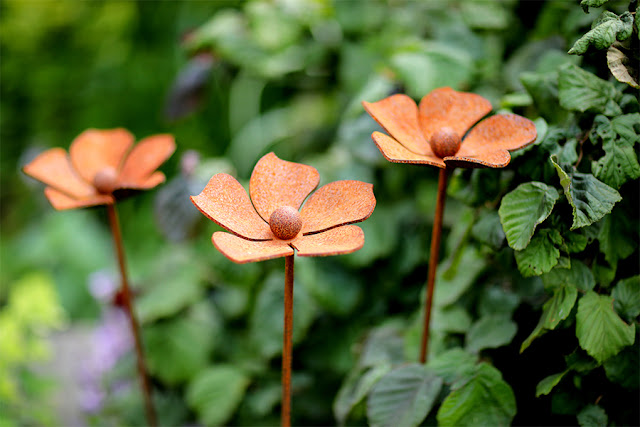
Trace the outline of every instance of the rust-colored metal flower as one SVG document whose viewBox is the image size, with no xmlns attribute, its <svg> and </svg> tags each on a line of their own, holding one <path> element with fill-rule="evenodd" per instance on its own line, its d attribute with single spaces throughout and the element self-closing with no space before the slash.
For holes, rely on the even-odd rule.
<svg viewBox="0 0 640 427">
<path fill-rule="evenodd" d="M 211 239 L 216 248 L 233 262 L 244 263 L 294 255 L 294 249 L 301 256 L 321 256 L 351 253 L 361 248 L 364 243 L 364 234 L 361 228 L 350 224 L 365 220 L 371 215 L 376 203 L 371 184 L 351 180 L 337 181 L 325 185 L 312 194 L 302 207 L 304 201 L 319 183 L 319 173 L 311 166 L 281 160 L 272 152 L 259 159 L 252 173 L 249 185 L 250 198 L 240 183 L 230 175 L 222 173 L 214 175 L 201 193 L 191 197 L 192 202 L 207 217 L 230 232 L 214 232 Z"/>
<path fill-rule="evenodd" d="M 68 155 L 63 148 L 53 148 L 43 152 L 22 169 L 25 173 L 47 185 L 45 195 L 55 209 L 61 210 L 100 205 L 110 205 L 115 202 L 114 191 L 124 189 L 139 190 L 150 189 L 165 181 L 164 173 L 155 170 L 176 150 L 173 136 L 166 134 L 153 135 L 143 139 L 134 146 L 134 136 L 123 128 L 108 130 L 89 129 L 80 134 L 71 144 Z"/>
<path fill-rule="evenodd" d="M 426 164 L 442 168 L 452 167 L 475 168 L 482 167 L 499 168 L 504 167 L 511 161 L 509 152 L 526 146 L 536 139 L 536 128 L 532 121 L 514 114 L 500 114 L 491 116 L 474 125 L 492 110 L 491 103 L 480 95 L 455 91 L 448 87 L 433 90 L 422 98 L 419 107 L 409 96 L 402 94 L 396 94 L 374 103 L 363 102 L 364 108 L 390 135 L 375 131 L 371 137 L 387 160 L 398 163 Z"/>
</svg>

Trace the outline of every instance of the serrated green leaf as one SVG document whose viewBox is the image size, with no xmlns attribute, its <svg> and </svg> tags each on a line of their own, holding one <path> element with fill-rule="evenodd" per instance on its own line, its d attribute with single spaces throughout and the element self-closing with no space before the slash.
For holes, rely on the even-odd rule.
<svg viewBox="0 0 640 427">
<path fill-rule="evenodd" d="M 561 123 L 568 112 L 559 105 L 558 90 L 558 71 L 544 73 L 524 72 L 520 75 L 520 80 L 523 85 L 531 97 L 541 116 L 550 121 Z"/>
<path fill-rule="evenodd" d="M 443 402 L 437 414 L 437 421 L 440 426 L 481 425 L 500 426 L 510 425 L 516 413 L 516 405 L 514 393 L 509 385 L 503 380 L 499 370 L 485 363 L 476 366 L 475 374 L 470 380 L 466 381 L 459 387 L 454 387 L 452 391 Z"/>
<path fill-rule="evenodd" d="M 628 389 L 637 390 L 640 386 L 640 347 L 636 345 L 634 346 L 628 346 L 615 356 L 608 359 L 604 362 L 604 367 L 607 378 L 612 381 Z"/>
<path fill-rule="evenodd" d="M 529 277 L 543 274 L 550 271 L 553 267 L 557 265 L 560 257 L 560 252 L 557 246 L 561 243 L 561 236 L 557 230 L 545 229 L 539 232 L 532 238 L 530 243 L 524 250 L 515 252 L 515 257 L 519 270 L 524 277 Z"/>
<path fill-rule="evenodd" d="M 550 159 L 557 172 L 566 197 L 573 209 L 573 221 L 571 230 L 589 225 L 599 220 L 612 210 L 614 205 L 622 199 L 619 193 L 614 189 L 596 179 L 593 175 L 575 172 L 570 175 L 565 172 L 556 162 L 555 156 L 551 156 Z"/>
<path fill-rule="evenodd" d="M 574 260 L 571 264 L 571 268 L 554 268 L 549 273 L 545 274 L 541 277 L 546 289 L 555 289 L 564 286 L 573 286 L 582 291 L 586 292 L 592 290 L 595 286 L 595 280 L 591 271 L 584 263 L 578 260 Z"/>
<path fill-rule="evenodd" d="M 569 371 L 568 369 L 564 371 L 556 374 L 546 377 L 537 384 L 536 389 L 536 397 L 540 397 L 542 395 L 548 395 L 552 390 Z"/>
<path fill-rule="evenodd" d="M 473 236 L 479 241 L 497 250 L 502 246 L 506 236 L 501 224 L 498 212 L 491 210 L 493 211 L 488 211 L 482 215 L 474 225 L 471 231 Z"/>
<path fill-rule="evenodd" d="M 472 376 L 475 370 L 477 357 L 462 349 L 457 347 L 446 351 L 429 360 L 426 365 L 431 369 L 448 384 L 452 384 L 456 382 Z"/>
<path fill-rule="evenodd" d="M 476 353 L 485 348 L 496 348 L 510 343 L 517 331 L 517 325 L 508 316 L 500 315 L 490 315 L 480 318 L 477 322 L 473 324 L 468 333 L 466 339 L 466 349 L 472 353 Z"/>
<path fill-rule="evenodd" d="M 456 301 L 471 285 L 478 275 L 486 265 L 486 261 L 482 255 L 472 246 L 466 246 L 461 254 L 459 262 L 449 268 L 442 268 L 446 266 L 441 265 L 437 272 L 436 281 L 437 285 L 434 294 L 434 305 L 438 307 L 443 307 Z"/>
<path fill-rule="evenodd" d="M 581 232 L 581 230 L 576 231 L 569 231 L 565 233 L 562 237 L 566 246 L 566 251 L 569 253 L 578 253 L 583 251 L 586 247 L 589 242 L 589 237 Z"/>
<path fill-rule="evenodd" d="M 613 311 L 613 297 L 605 295 L 599 295 L 591 290 L 579 300 L 576 318 L 576 335 L 582 348 L 600 363 L 615 355 L 623 348 L 634 343 L 635 339 L 635 326 L 627 324 Z"/>
<path fill-rule="evenodd" d="M 606 427 L 608 423 L 608 418 L 606 413 L 603 408 L 595 405 L 587 405 L 577 416 L 578 424 L 582 427 Z"/>
<path fill-rule="evenodd" d="M 420 364 L 409 364 L 393 370 L 385 375 L 374 387 L 367 401 L 367 418 L 371 426 L 405 426 L 410 427 L 419 425 L 429 413 L 442 387 L 443 380 Z"/>
<path fill-rule="evenodd" d="M 358 364 L 363 367 L 373 367 L 386 364 L 392 365 L 400 363 L 404 360 L 404 347 L 402 333 L 401 329 L 395 324 L 384 324 L 373 329 L 368 335 L 364 343 Z"/>
<path fill-rule="evenodd" d="M 607 48 L 617 41 L 621 41 L 625 40 L 631 36 L 633 28 L 633 17 L 628 11 L 619 16 L 609 11 L 604 11 L 598 19 L 594 23 L 592 29 L 575 42 L 573 46 L 568 53 L 571 54 L 585 54 L 591 45 L 597 49 L 602 49 Z"/>
<path fill-rule="evenodd" d="M 592 169 L 594 176 L 608 185 L 614 188 L 619 188 L 627 181 L 636 179 L 640 177 L 640 165 L 632 143 L 628 143 L 625 139 L 621 138 L 605 140 L 603 147 L 606 155 L 596 161 L 592 162 Z"/>
<path fill-rule="evenodd" d="M 566 364 L 569 369 L 577 372 L 582 373 L 588 372 L 598 367 L 600 365 L 583 350 L 578 347 L 569 355 L 565 356 L 565 360 Z"/>
<path fill-rule="evenodd" d="M 562 107 L 569 110 L 582 112 L 591 111 L 604 114 L 608 116 L 616 116 L 622 114 L 622 110 L 616 102 L 620 94 L 611 83 L 599 78 L 590 72 L 586 71 L 575 65 L 571 64 L 560 69 L 559 74 L 559 99 Z"/>
<path fill-rule="evenodd" d="M 342 385 L 336 396 L 333 406 L 333 412 L 339 424 L 343 425 L 353 408 L 360 403 L 379 380 L 392 369 L 390 364 L 383 364 L 370 368 L 361 368 L 353 370 Z"/>
<path fill-rule="evenodd" d="M 580 4 L 584 11 L 587 13 L 589 12 L 589 7 L 599 7 L 608 2 L 610 0 L 582 0 Z"/>
<path fill-rule="evenodd" d="M 195 410 L 201 423 L 208 426 L 223 425 L 230 419 L 243 397 L 250 380 L 242 371 L 231 365 L 217 365 L 194 376 L 186 391 L 186 399 L 190 407 Z"/>
<path fill-rule="evenodd" d="M 624 259 L 633 253 L 637 245 L 633 235 L 634 231 L 631 223 L 625 212 L 618 209 L 614 209 L 611 214 L 607 215 L 602 221 L 600 229 L 597 238 L 599 242 L 600 252 L 604 254 L 606 260 L 612 266 L 616 266 L 618 261 Z"/>
<path fill-rule="evenodd" d="M 628 319 L 633 319 L 640 315 L 640 274 L 620 281 L 613 290 L 611 294 L 614 299 L 614 307 L 616 311 Z"/>
<path fill-rule="evenodd" d="M 559 195 L 556 189 L 541 182 L 528 182 L 520 185 L 515 189 L 503 197 L 499 210 L 500 219 L 506 235 L 509 246 L 516 250 L 521 250 L 527 247 L 533 235 L 538 224 L 542 223 L 550 214 Z"/>
<path fill-rule="evenodd" d="M 543 306 L 543 312 L 537 326 L 534 330 L 521 345 L 520 352 L 522 352 L 529 347 L 533 340 L 541 335 L 548 330 L 553 330 L 560 322 L 568 317 L 574 305 L 577 298 L 577 288 L 569 284 L 563 284 L 555 287 L 553 295 Z"/>
</svg>

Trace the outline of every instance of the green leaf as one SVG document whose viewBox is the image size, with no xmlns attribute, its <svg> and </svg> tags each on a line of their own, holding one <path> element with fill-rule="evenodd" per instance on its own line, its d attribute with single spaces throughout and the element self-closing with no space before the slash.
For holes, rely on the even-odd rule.
<svg viewBox="0 0 640 427">
<path fill-rule="evenodd" d="M 610 121 L 605 116 L 598 116 L 594 122 L 596 132 L 603 140 L 605 155 L 597 161 L 592 162 L 593 175 L 611 187 L 620 188 L 626 181 L 640 177 L 640 165 L 633 147 L 639 136 L 635 131 L 634 124 L 640 123 L 640 114 L 636 113 L 617 117 Z"/>
<path fill-rule="evenodd" d="M 565 360 L 566 364 L 569 369 L 577 372 L 582 373 L 588 372 L 598 367 L 599 365 L 593 358 L 588 355 L 585 351 L 578 347 L 569 355 L 565 356 Z"/>
<path fill-rule="evenodd" d="M 560 252 L 557 246 L 563 241 L 558 231 L 554 229 L 544 229 L 537 233 L 533 238 L 529 244 L 524 250 L 515 252 L 515 257 L 519 270 L 524 277 L 529 277 L 543 274 L 550 271 L 553 267 L 557 265 L 560 257 Z"/>
<path fill-rule="evenodd" d="M 136 311 L 142 323 L 151 322 L 158 319 L 171 316 L 200 299 L 202 295 L 202 289 L 198 281 L 198 273 L 190 269 L 181 269 L 161 283 L 155 284 L 151 289 L 145 289 L 145 293 L 140 297 L 136 299 Z"/>
<path fill-rule="evenodd" d="M 540 397 L 542 395 L 548 395 L 552 390 L 569 371 L 568 369 L 564 371 L 556 374 L 546 377 L 537 384 L 536 389 L 536 397 Z"/>
<path fill-rule="evenodd" d="M 635 319 L 640 313 L 640 274 L 632 277 L 622 280 L 616 285 L 611 294 L 614 299 L 614 307 L 616 311 L 628 319 Z"/>
<path fill-rule="evenodd" d="M 389 324 L 384 324 L 373 329 L 368 335 L 364 343 L 358 364 L 363 367 L 373 367 L 386 364 L 392 365 L 404 362 L 404 347 L 402 331 L 396 324 L 391 323 Z"/>
<path fill-rule="evenodd" d="M 566 197 L 573 209 L 573 221 L 571 230 L 589 225 L 599 220 L 611 211 L 614 205 L 622 199 L 619 193 L 614 189 L 596 179 L 593 175 L 575 172 L 569 175 L 555 162 L 554 155 L 549 158 L 556 169 Z"/>
<path fill-rule="evenodd" d="M 534 339 L 538 337 L 548 330 L 552 330 L 563 320 L 567 318 L 571 311 L 577 298 L 577 288 L 570 284 L 562 284 L 554 287 L 554 292 L 551 298 L 543 306 L 543 312 L 538 324 L 534 330 L 522 344 L 520 350 L 521 353 L 532 343 Z"/>
<path fill-rule="evenodd" d="M 623 348 L 634 343 L 635 337 L 635 326 L 626 324 L 613 310 L 613 297 L 605 295 L 599 295 L 591 290 L 579 300 L 576 318 L 576 335 L 582 348 L 600 363 L 615 355 Z"/>
<path fill-rule="evenodd" d="M 448 269 L 446 265 L 441 265 L 437 272 L 436 281 L 437 285 L 434 292 L 434 305 L 438 307 L 442 307 L 457 301 L 460 296 L 468 289 L 476 278 L 486 265 L 486 261 L 482 255 L 472 246 L 466 246 L 462 251 L 459 262 L 452 262 Z"/>
<path fill-rule="evenodd" d="M 428 360 L 427 367 L 432 370 L 448 384 L 452 384 L 463 379 L 471 377 L 474 373 L 477 360 L 477 356 L 471 354 L 463 349 L 457 347 L 446 351 Z"/>
<path fill-rule="evenodd" d="M 333 413 L 340 425 L 344 425 L 352 409 L 361 402 L 378 381 L 391 370 L 391 364 L 383 364 L 370 368 L 361 368 L 351 371 L 343 384 L 337 394 L 333 406 Z"/>
<path fill-rule="evenodd" d="M 340 315 L 345 315 L 352 311 L 358 302 L 362 295 L 362 287 L 360 282 L 355 275 L 351 275 L 337 265 L 332 265 L 332 260 L 317 260 L 299 257 L 296 261 L 296 279 L 299 284 L 304 287 L 317 303 L 322 307 L 328 311 Z"/>
<path fill-rule="evenodd" d="M 589 242 L 589 237 L 586 235 L 580 232 L 581 230 L 573 232 L 569 231 L 565 233 L 562 237 L 566 246 L 566 251 L 569 253 L 578 253 L 583 251 L 586 247 Z"/>
<path fill-rule="evenodd" d="M 577 416 L 578 424 L 582 427 L 606 427 L 608 423 L 608 418 L 606 413 L 603 408 L 595 405 L 587 405 Z"/>
<path fill-rule="evenodd" d="M 633 253 L 637 245 L 634 235 L 634 229 L 626 212 L 616 208 L 612 213 L 604 218 L 597 237 L 599 244 L 600 252 L 604 254 L 606 261 L 613 266 L 617 265 L 618 260 L 624 259 Z"/>
<path fill-rule="evenodd" d="M 562 118 L 567 116 L 567 111 L 559 105 L 558 71 L 544 73 L 524 72 L 520 75 L 520 80 L 523 85 L 532 98 L 535 105 L 541 116 L 550 121 L 561 123 L 563 122 Z"/>
<path fill-rule="evenodd" d="M 549 273 L 545 274 L 541 277 L 546 289 L 555 289 L 564 286 L 573 286 L 582 291 L 586 292 L 593 289 L 595 286 L 595 281 L 592 271 L 582 262 L 577 260 L 573 260 L 570 268 L 554 268 Z"/>
<path fill-rule="evenodd" d="M 198 373 L 188 387 L 186 393 L 186 399 L 190 407 L 194 409 L 198 415 L 198 420 L 203 424 L 209 426 L 223 425 L 230 419 L 243 397 L 250 380 L 242 371 L 231 365 L 218 365 Z"/>
<path fill-rule="evenodd" d="M 508 316 L 500 315 L 491 315 L 480 318 L 470 329 L 466 338 L 466 349 L 472 353 L 476 353 L 485 348 L 496 348 L 510 343 L 517 331 L 517 325 Z"/>
<path fill-rule="evenodd" d="M 503 287 L 499 285 L 485 287 L 483 290 L 477 308 L 480 317 L 493 314 L 503 314 L 510 317 L 520 303 L 522 297 L 519 293 L 504 289 Z"/>
<path fill-rule="evenodd" d="M 608 359 L 604 362 L 604 367 L 607 378 L 612 381 L 619 384 L 628 389 L 637 390 L 640 386 L 638 379 L 640 376 L 640 346 L 628 346 L 615 356 Z"/>
<path fill-rule="evenodd" d="M 571 54 L 585 54 L 591 45 L 597 49 L 602 49 L 607 48 L 617 41 L 621 41 L 625 40 L 631 36 L 633 28 L 633 16 L 628 11 L 619 16 L 609 11 L 604 11 L 598 19 L 593 24 L 592 29 L 575 42 L 573 46 L 568 53 Z"/>
<path fill-rule="evenodd" d="M 590 111 L 604 114 L 608 116 L 614 116 L 622 114 L 622 111 L 616 102 L 620 94 L 611 83 L 599 78 L 593 74 L 582 69 L 575 65 L 571 64 L 560 69 L 559 74 L 559 97 L 561 106 L 566 109 L 581 112 Z"/>
<path fill-rule="evenodd" d="M 520 185 L 515 189 L 503 197 L 498 213 L 507 238 L 509 246 L 516 250 L 521 250 L 527 247 L 533 235 L 538 224 L 542 223 L 550 214 L 559 196 L 558 190 L 541 182 L 529 182 Z"/>
<path fill-rule="evenodd" d="M 584 11 L 587 13 L 589 12 L 589 7 L 599 7 L 608 2 L 610 0 L 582 0 L 580 4 Z"/>
<path fill-rule="evenodd" d="M 473 226 L 471 231 L 473 236 L 479 241 L 497 250 L 502 246 L 506 236 L 501 224 L 498 212 L 492 210 L 484 213 Z"/>
<path fill-rule="evenodd" d="M 418 426 L 430 412 L 442 386 L 442 379 L 437 376 L 420 364 L 409 364 L 393 370 L 385 375 L 374 387 L 367 401 L 367 418 L 371 426 Z"/>
<path fill-rule="evenodd" d="M 499 370 L 485 363 L 477 365 L 473 378 L 467 381 L 461 381 L 458 387 L 454 384 L 452 391 L 443 402 L 437 414 L 437 421 L 440 426 L 483 425 L 496 426 L 505 426 L 510 425 L 516 413 L 516 403 L 514 394 L 511 387 L 503 380 Z"/>
</svg>

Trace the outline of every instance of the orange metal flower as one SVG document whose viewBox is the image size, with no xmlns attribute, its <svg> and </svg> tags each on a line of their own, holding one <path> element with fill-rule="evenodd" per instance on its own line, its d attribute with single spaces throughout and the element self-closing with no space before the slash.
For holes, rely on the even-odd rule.
<svg viewBox="0 0 640 427">
<path fill-rule="evenodd" d="M 319 183 L 319 173 L 311 166 L 281 160 L 272 152 L 259 159 L 253 171 L 249 184 L 251 199 L 237 180 L 230 175 L 222 173 L 214 175 L 201 193 L 190 198 L 196 207 L 207 217 L 230 232 L 215 232 L 212 236 L 212 241 L 216 248 L 233 262 L 244 263 L 294 255 L 294 248 L 299 256 L 324 256 L 351 253 L 361 248 L 364 243 L 364 234 L 361 228 L 349 224 L 363 221 L 371 215 L 376 203 L 371 184 L 350 180 L 332 182 L 318 189 L 306 202 L 300 211 L 300 206 Z"/>
<path fill-rule="evenodd" d="M 70 147 L 68 155 L 63 148 L 52 148 L 41 154 L 22 169 L 25 173 L 46 184 L 45 194 L 55 209 L 60 210 L 99 205 L 109 205 L 115 202 L 114 191 L 122 189 L 140 190 L 153 188 L 166 180 L 164 174 L 155 170 L 176 150 L 173 136 L 166 134 L 153 135 L 145 138 L 135 145 L 133 135 L 125 129 L 102 130 L 88 129 L 75 138 Z"/>
<path fill-rule="evenodd" d="M 473 168 L 484 167 L 499 168 L 504 167 L 511 161 L 509 152 L 526 146 L 536 139 L 536 128 L 532 121 L 514 114 L 501 114 L 488 117 L 471 129 L 473 125 L 492 110 L 490 102 L 477 94 L 459 92 L 446 87 L 433 90 L 422 98 L 419 106 L 409 97 L 403 94 L 396 94 L 374 103 L 363 102 L 364 108 L 390 135 L 375 131 L 371 137 L 387 160 L 398 163 L 427 164 L 441 168 L 454 167 Z"/>
</svg>

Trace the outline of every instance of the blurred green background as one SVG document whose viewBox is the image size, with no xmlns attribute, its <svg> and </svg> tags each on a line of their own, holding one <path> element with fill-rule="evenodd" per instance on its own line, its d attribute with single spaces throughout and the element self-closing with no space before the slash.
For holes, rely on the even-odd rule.
<svg viewBox="0 0 640 427">
<path fill-rule="evenodd" d="M 279 420 L 283 259 L 235 266 L 212 247 L 209 236 L 218 228 L 195 210 L 187 196 L 199 193 L 214 172 L 231 172 L 245 185 L 255 162 L 270 150 L 281 158 L 311 165 L 320 171 L 321 185 L 341 178 L 372 182 L 379 205 L 364 224 L 366 247 L 350 256 L 296 260 L 294 355 L 294 424 L 335 425 L 334 399 L 346 375 L 352 370 L 371 329 L 383 325 L 378 331 L 408 330 L 399 351 L 412 361 L 417 353 L 419 303 L 424 282 L 438 172 L 433 168 L 387 164 L 369 138 L 377 126 L 360 105 L 401 91 L 417 99 L 441 85 L 481 93 L 498 109 L 531 116 L 532 101 L 519 81 L 520 72 L 550 70 L 578 60 L 564 53 L 593 18 L 568 1 L 378 0 L 360 1 L 300 0 L 256 1 L 0 1 L 0 94 L 1 188 L 0 355 L 0 419 L 10 425 L 53 425 L 79 419 L 94 425 L 135 425 L 144 422 L 131 353 L 115 345 L 104 350 L 117 359 L 106 369 L 89 364 L 99 347 L 118 333 L 92 341 L 112 320 L 112 306 L 99 295 L 117 282 L 116 266 L 103 208 L 55 213 L 44 197 L 41 185 L 23 175 L 19 169 L 44 148 L 65 147 L 84 129 L 126 127 L 139 139 L 158 132 L 175 134 L 178 150 L 162 168 L 168 177 L 165 185 L 119 204 L 125 244 L 162 424 L 206 424 L 271 425 Z M 469 232 L 482 207 L 504 194 L 514 174 L 509 168 L 503 171 L 458 172 L 452 177 L 441 259 L 449 262 L 451 274 L 440 282 L 447 304 L 463 296 L 461 308 L 440 312 L 435 320 L 434 353 L 460 341 L 472 322 L 493 304 L 509 306 L 512 314 L 521 301 L 540 301 L 543 294 L 539 279 L 522 280 L 500 235 L 497 243 L 502 253 L 488 262 L 474 245 L 459 253 L 473 237 Z M 60 360 L 60 342 L 76 344 L 71 379 L 61 377 L 70 361 Z M 63 387 L 79 391 L 63 404 L 50 398 Z M 529 308 L 520 317 L 526 335 L 538 319 Z M 349 410 L 354 423 L 364 423 L 363 403 Z M 470 295 L 464 293 L 481 276 L 481 285 Z M 471 301 L 483 300 L 486 308 L 468 308 Z M 454 274 L 461 256 L 464 273 Z M 535 415 L 535 405 L 522 412 Z M 506 295 L 494 302 L 496 292 Z"/>
</svg>

